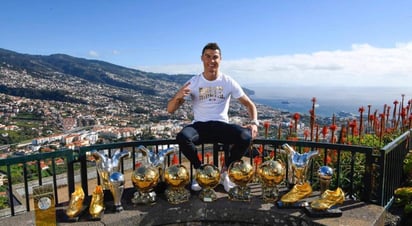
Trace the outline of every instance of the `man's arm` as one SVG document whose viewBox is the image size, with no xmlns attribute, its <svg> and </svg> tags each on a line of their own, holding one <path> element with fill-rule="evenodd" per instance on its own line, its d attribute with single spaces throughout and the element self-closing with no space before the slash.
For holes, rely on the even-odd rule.
<svg viewBox="0 0 412 226">
<path fill-rule="evenodd" d="M 257 119 L 258 115 L 257 110 L 255 105 L 250 99 L 247 95 L 245 95 L 237 99 L 241 102 L 239 103 L 243 104 L 246 107 L 248 111 L 249 117 L 251 119 L 250 123 L 251 122 L 248 126 L 251 130 L 253 139 L 258 135 L 258 117 Z"/>
<path fill-rule="evenodd" d="M 189 89 L 190 82 L 186 84 L 181 88 L 179 90 L 168 102 L 167 109 L 168 113 L 174 113 L 185 101 L 184 97 L 190 94 L 190 87 Z"/>
</svg>

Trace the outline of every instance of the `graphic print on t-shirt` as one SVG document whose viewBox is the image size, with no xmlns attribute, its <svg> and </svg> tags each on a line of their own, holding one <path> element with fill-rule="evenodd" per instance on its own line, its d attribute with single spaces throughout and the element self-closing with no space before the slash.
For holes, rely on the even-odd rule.
<svg viewBox="0 0 412 226">
<path fill-rule="evenodd" d="M 209 102 L 219 102 L 223 100 L 224 100 L 223 90 L 223 86 L 218 86 L 214 87 L 200 87 L 199 90 L 199 101 L 202 102 L 208 101 Z"/>
</svg>

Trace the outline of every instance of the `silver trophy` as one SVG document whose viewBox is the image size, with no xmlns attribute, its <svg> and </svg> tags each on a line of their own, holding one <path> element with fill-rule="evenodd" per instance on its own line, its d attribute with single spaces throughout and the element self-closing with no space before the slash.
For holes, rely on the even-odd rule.
<svg viewBox="0 0 412 226">
<path fill-rule="evenodd" d="M 281 202 L 285 205 L 292 205 L 297 204 L 300 200 L 309 196 L 312 192 L 312 188 L 309 182 L 306 178 L 307 172 L 309 165 L 310 161 L 313 157 L 318 155 L 318 151 L 313 151 L 302 153 L 302 154 L 297 152 L 291 147 L 287 143 L 281 146 L 288 154 L 289 176 L 288 174 L 289 183 L 294 185 L 292 189 L 287 193 L 281 197 Z M 305 205 L 308 203 L 304 203 L 301 205 Z"/>
<path fill-rule="evenodd" d="M 332 168 L 328 166 L 323 166 L 319 168 L 318 172 L 320 187 L 320 193 L 321 195 L 328 189 L 331 182 L 332 176 L 333 178 L 333 173 L 334 173 Z"/>
<path fill-rule="evenodd" d="M 132 199 L 132 203 L 139 204 L 151 204 L 155 202 L 157 198 L 155 193 L 152 189 L 161 181 L 165 181 L 162 177 L 164 174 L 166 163 L 166 157 L 177 152 L 174 147 L 172 147 L 162 150 L 157 153 L 153 151 L 148 149 L 141 144 L 137 149 L 137 151 L 143 153 L 143 157 L 140 168 L 139 166 L 132 175 L 132 181 L 137 189 Z"/>
<path fill-rule="evenodd" d="M 96 167 L 99 175 L 102 181 L 101 182 L 104 191 L 105 190 L 110 190 L 109 179 L 110 175 L 114 173 L 115 172 L 119 172 L 119 166 L 122 158 L 127 157 L 130 153 L 127 151 L 123 151 L 117 150 L 111 158 L 101 153 L 96 150 L 92 150 L 90 154 L 96 159 Z"/>
<path fill-rule="evenodd" d="M 291 184 L 302 184 L 306 182 L 306 176 L 308 168 L 310 161 L 313 157 L 318 155 L 318 151 L 313 151 L 302 153 L 302 154 L 297 152 L 290 146 L 286 143 L 281 147 L 287 152 L 288 158 L 288 174 L 288 182 Z"/>
<path fill-rule="evenodd" d="M 141 164 L 143 165 L 156 167 L 162 169 L 163 172 L 165 168 L 165 161 L 167 156 L 173 153 L 176 153 L 177 149 L 176 151 L 174 147 L 167 148 L 157 153 L 153 151 L 148 149 L 142 145 L 140 145 L 137 149 L 137 151 L 139 151 L 143 153 L 144 157 L 144 162 Z"/>
<path fill-rule="evenodd" d="M 124 189 L 124 184 L 125 182 L 123 174 L 119 172 L 115 172 L 110 175 L 109 182 L 110 190 L 113 196 L 114 202 L 114 210 L 115 212 L 119 212 L 123 211 L 123 208 L 121 203 L 121 199 Z"/>
</svg>

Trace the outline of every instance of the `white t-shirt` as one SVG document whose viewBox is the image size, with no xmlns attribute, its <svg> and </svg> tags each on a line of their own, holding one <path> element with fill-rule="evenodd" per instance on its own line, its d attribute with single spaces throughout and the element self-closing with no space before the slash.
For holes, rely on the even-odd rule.
<svg viewBox="0 0 412 226">
<path fill-rule="evenodd" d="M 191 94 L 192 106 L 194 114 L 194 122 L 201 121 L 201 122 L 210 121 L 216 121 L 229 122 L 228 113 L 230 100 L 231 96 L 236 99 L 241 97 L 245 94 L 243 90 L 239 84 L 229 76 L 220 73 L 216 80 L 212 81 L 209 81 L 204 78 L 203 73 L 192 77 L 188 82 L 190 82 L 189 88 L 191 89 Z"/>
</svg>

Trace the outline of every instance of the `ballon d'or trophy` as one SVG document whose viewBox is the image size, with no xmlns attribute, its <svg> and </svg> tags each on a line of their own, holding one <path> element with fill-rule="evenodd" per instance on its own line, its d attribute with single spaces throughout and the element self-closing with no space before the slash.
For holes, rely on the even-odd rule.
<svg viewBox="0 0 412 226">
<path fill-rule="evenodd" d="M 168 188 L 166 189 L 165 194 L 169 203 L 173 204 L 177 204 L 189 201 L 190 196 L 190 192 L 184 187 L 189 183 L 189 172 L 185 166 L 180 164 L 170 166 L 165 170 L 164 175 L 164 179 L 167 184 L 168 184 Z"/>
<path fill-rule="evenodd" d="M 111 174 L 109 178 L 109 182 L 110 190 L 112 194 L 114 203 L 114 210 L 115 212 L 119 212 L 123 211 L 123 206 L 122 208 L 121 200 L 124 189 L 124 184 L 125 182 L 123 174 L 119 172 L 115 172 Z"/>
<path fill-rule="evenodd" d="M 213 189 L 219 184 L 220 180 L 220 172 L 217 166 L 210 164 L 205 164 L 200 166 L 200 168 L 196 170 L 196 180 L 202 188 L 202 190 L 199 195 L 200 199 L 204 202 L 211 202 L 216 200 L 217 196 L 214 190 Z"/>
<path fill-rule="evenodd" d="M 229 177 L 231 181 L 237 185 L 229 190 L 228 197 L 230 200 L 237 201 L 250 201 L 251 197 L 251 189 L 246 185 L 253 179 L 254 175 L 254 170 L 251 164 L 246 161 L 240 160 L 233 162 L 229 165 L 228 172 Z"/>
<path fill-rule="evenodd" d="M 269 160 L 262 163 L 258 168 L 257 174 L 262 184 L 262 197 L 264 201 L 269 202 L 273 202 L 278 200 L 279 196 L 279 191 L 277 186 L 285 179 L 285 172 L 286 172 L 284 164 L 279 160 Z"/>
<path fill-rule="evenodd" d="M 142 165 L 135 170 L 132 174 L 131 179 L 133 183 L 137 190 L 134 194 L 134 196 L 131 201 L 135 204 L 153 204 L 156 200 L 156 193 L 152 189 L 158 184 L 160 176 L 159 175 L 159 170 L 155 167 Z"/>
</svg>

